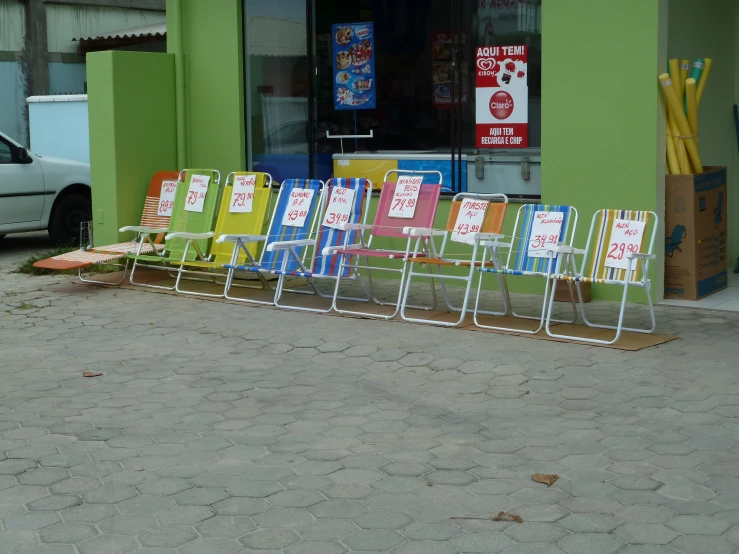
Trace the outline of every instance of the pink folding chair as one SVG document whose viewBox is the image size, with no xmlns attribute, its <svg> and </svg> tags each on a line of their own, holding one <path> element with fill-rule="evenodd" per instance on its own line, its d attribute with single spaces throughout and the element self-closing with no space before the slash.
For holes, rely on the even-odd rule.
<svg viewBox="0 0 739 554">
<path fill-rule="evenodd" d="M 360 224 L 345 224 L 344 229 L 358 231 L 359 243 L 351 244 L 345 243 L 343 247 L 324 249 L 324 255 L 334 254 L 340 256 L 338 275 L 347 270 L 355 271 L 362 270 L 366 271 L 368 287 L 367 296 L 356 298 L 339 295 L 341 280 L 337 279 L 332 301 L 332 309 L 343 315 L 351 315 L 385 319 L 392 319 L 397 315 L 404 288 L 408 259 L 411 253 L 411 245 L 410 228 L 432 228 L 442 187 L 442 174 L 438 171 L 417 171 L 391 170 L 385 176 L 374 223 L 370 225 Z M 421 183 L 412 217 L 399 217 L 393 211 L 397 183 L 386 182 L 391 173 L 414 176 L 423 175 L 436 175 L 439 179 L 431 179 L 432 184 Z M 376 297 L 372 274 L 374 270 L 401 274 L 396 301 L 381 301 Z M 374 303 L 383 306 L 391 306 L 395 308 L 391 315 L 338 309 L 337 300 L 350 300 Z M 376 237 L 406 239 L 405 250 L 378 249 L 372 246 Z M 377 260 L 402 260 L 401 268 L 370 264 L 370 259 Z M 417 255 L 426 256 L 429 251 L 428 239 L 426 238 Z M 418 306 L 419 309 L 430 310 L 436 306 L 435 293 L 432 286 L 433 303 L 431 307 Z M 369 241 L 365 241 L 365 231 L 370 231 Z"/>
</svg>

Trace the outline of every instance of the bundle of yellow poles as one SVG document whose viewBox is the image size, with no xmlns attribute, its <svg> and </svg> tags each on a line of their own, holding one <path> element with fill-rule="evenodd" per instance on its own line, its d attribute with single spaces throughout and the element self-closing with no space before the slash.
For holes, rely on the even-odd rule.
<svg viewBox="0 0 739 554">
<path fill-rule="evenodd" d="M 712 66 L 712 59 L 696 60 L 692 74 L 688 78 L 689 60 L 669 59 L 669 73 L 663 73 L 659 77 L 666 100 L 667 120 L 666 128 L 667 166 L 668 174 L 691 174 L 703 172 L 698 145 L 698 110 Z"/>
</svg>

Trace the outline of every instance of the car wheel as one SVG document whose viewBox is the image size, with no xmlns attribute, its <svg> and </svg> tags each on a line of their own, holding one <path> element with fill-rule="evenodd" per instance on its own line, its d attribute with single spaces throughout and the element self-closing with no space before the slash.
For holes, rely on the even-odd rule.
<svg viewBox="0 0 739 554">
<path fill-rule="evenodd" d="M 52 211 L 49 223 L 48 231 L 52 242 L 59 244 L 70 245 L 78 241 L 80 236 L 80 224 L 91 219 L 91 202 L 89 198 L 81 194 L 76 194 L 72 193 L 64 196 L 57 200 Z"/>
</svg>

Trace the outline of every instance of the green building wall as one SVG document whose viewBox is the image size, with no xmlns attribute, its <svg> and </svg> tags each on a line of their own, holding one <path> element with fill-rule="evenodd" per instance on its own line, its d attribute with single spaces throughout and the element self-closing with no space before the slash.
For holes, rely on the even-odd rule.
<svg viewBox="0 0 739 554">
<path fill-rule="evenodd" d="M 660 94 L 656 77 L 666 61 L 667 0 L 623 0 L 617 3 L 588 0 L 548 0 L 543 3 L 542 149 L 543 157 L 543 202 L 570 203 L 580 210 L 578 243 L 584 244 L 592 214 L 600 208 L 655 210 L 662 220 L 664 200 L 664 127 Z M 246 167 L 245 144 L 242 16 L 242 0 L 167 0 L 170 57 L 182 56 L 185 78 L 184 98 L 185 165 L 217 168 L 224 174 Z M 120 101 L 120 96 L 109 105 L 110 113 L 102 113 L 105 102 L 93 99 L 99 89 L 105 95 L 105 89 L 91 86 L 91 126 L 100 126 L 103 121 L 114 124 L 138 108 L 135 101 Z M 119 80 L 119 70 L 132 71 L 128 65 L 110 66 L 116 58 L 102 58 L 90 67 L 91 81 Z M 171 143 L 175 136 L 170 115 L 167 152 L 145 169 L 148 175 L 171 164 Z M 663 260 L 653 265 L 654 296 L 661 299 Z M 107 145 L 104 155 L 93 154 L 94 163 L 127 153 L 117 145 Z M 171 71 L 174 66 L 169 61 L 167 82 L 160 96 L 174 106 Z M 94 200 L 96 210 L 110 211 L 114 196 L 104 195 Z M 442 202 L 435 225 L 444 225 L 449 203 Z M 511 230 L 517 206 L 512 204 L 506 222 L 506 230 Z M 177 27 L 183 31 L 182 47 L 171 40 Z M 613 297 L 612 293 L 595 287 L 595 297 Z M 94 102 L 100 102 L 97 116 L 92 109 Z"/>
</svg>

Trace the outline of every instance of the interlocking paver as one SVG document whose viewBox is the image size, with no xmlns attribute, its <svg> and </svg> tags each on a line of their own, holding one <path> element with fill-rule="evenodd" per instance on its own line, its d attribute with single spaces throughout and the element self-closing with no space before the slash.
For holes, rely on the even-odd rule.
<svg viewBox="0 0 739 554">
<path fill-rule="evenodd" d="M 739 320 L 733 313 L 710 318 L 698 310 L 657 307 L 659 331 L 681 335 L 681 340 L 638 352 L 604 350 L 504 336 L 348 319 L 328 318 L 132 291 L 71 285 L 67 276 L 24 278 L 7 273 L 5 261 L 19 256 L 12 249 L 0 252 L 0 308 L 11 312 L 0 320 L 0 369 L 0 552 L 26 548 L 29 554 L 98 554 L 130 551 L 151 554 L 259 551 L 295 554 L 390 551 L 401 554 L 504 551 L 508 554 L 600 553 L 639 554 L 734 552 L 739 539 L 739 415 L 739 377 L 735 370 L 735 341 Z M 557 473 L 561 478 L 550 488 L 531 482 L 530 474 Z M 522 515 L 524 524 L 489 521 L 501 509 Z M 612 304 L 592 302 L 594 318 L 612 314 Z M 630 322 L 646 321 L 643 307 L 629 306 Z M 93 381 L 79 375 L 90 368 L 104 373 Z M 517 295 L 516 301 L 533 306 L 536 298 Z M 204 359 L 202 340 L 216 348 Z M 39 308 L 18 310 L 18 302 L 34 303 Z M 290 329 L 289 345 L 275 329 Z"/>
</svg>

